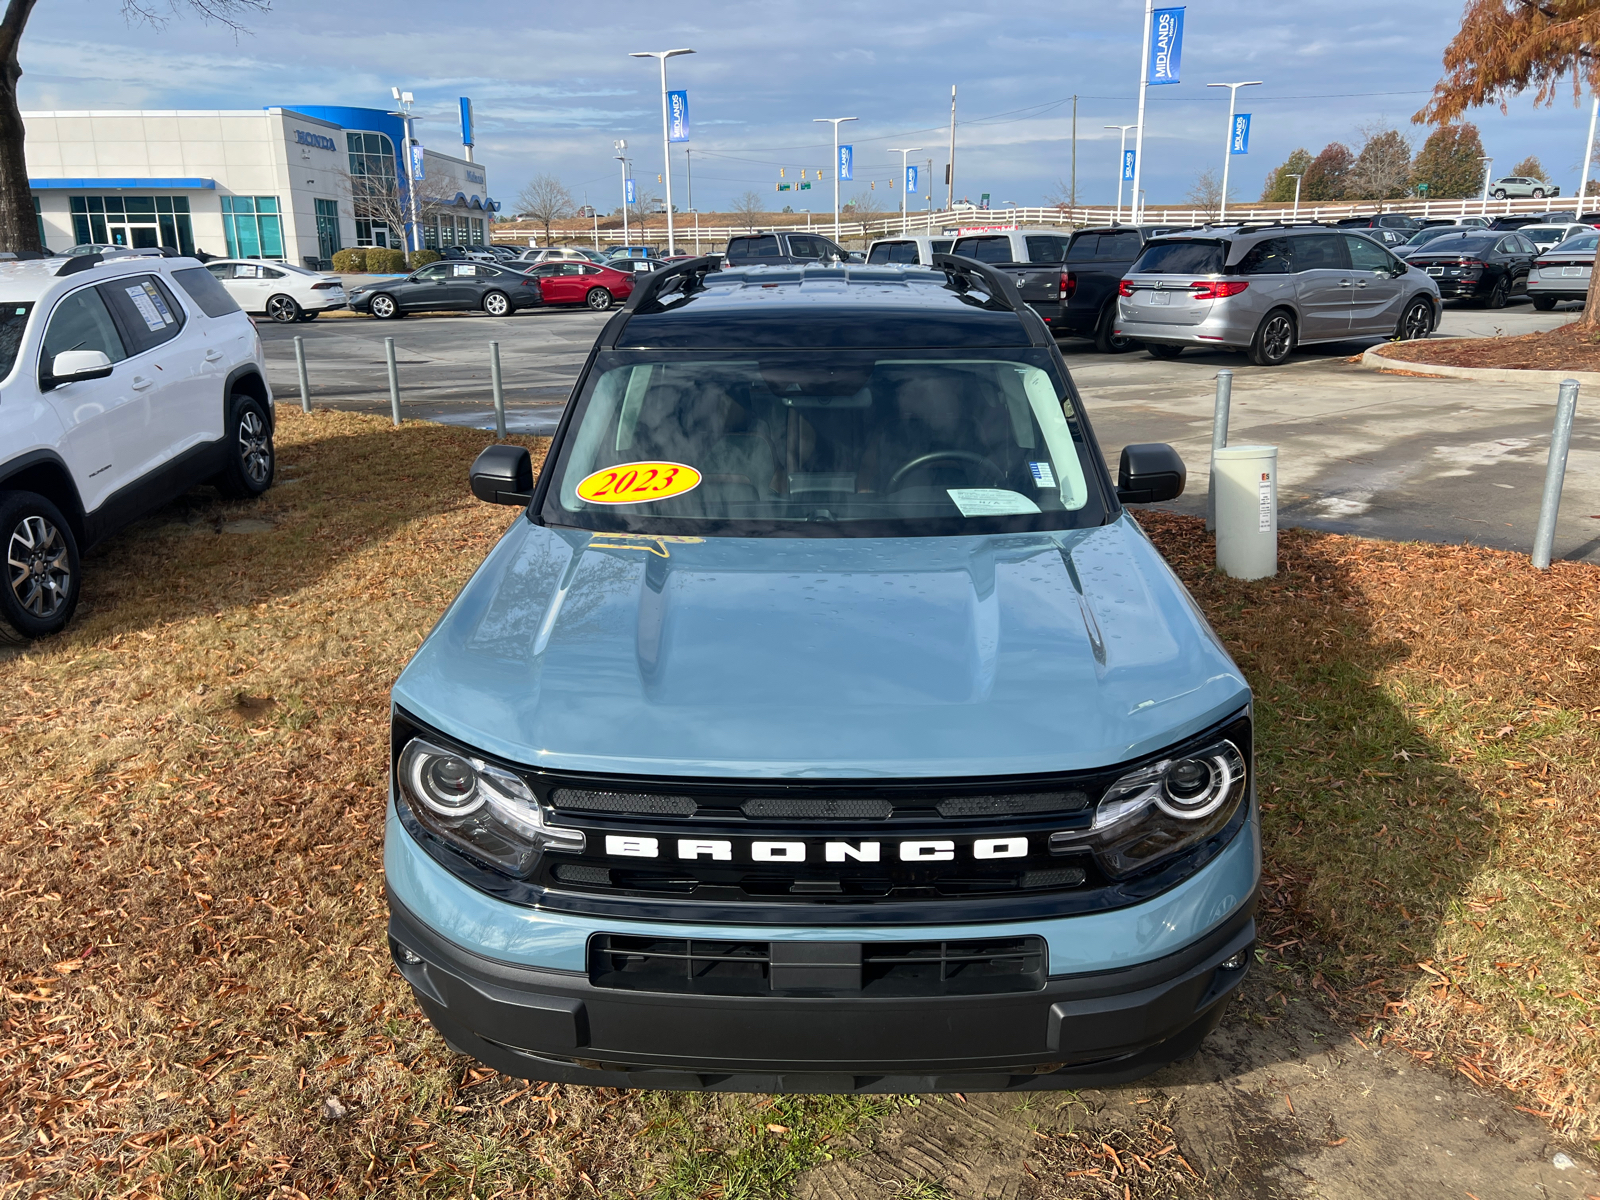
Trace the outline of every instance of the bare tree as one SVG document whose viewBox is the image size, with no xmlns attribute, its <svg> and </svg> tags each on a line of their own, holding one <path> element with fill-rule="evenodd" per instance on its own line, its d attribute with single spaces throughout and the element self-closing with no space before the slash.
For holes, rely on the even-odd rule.
<svg viewBox="0 0 1600 1200">
<path fill-rule="evenodd" d="M 635 194 L 635 200 L 632 205 L 628 206 L 629 218 L 641 231 L 645 228 L 649 217 L 655 214 L 660 197 L 644 188 L 637 188 Z"/>
<path fill-rule="evenodd" d="M 409 270 L 412 251 L 404 232 L 412 218 L 411 206 L 400 190 L 395 176 L 386 172 L 354 174 L 341 168 L 337 173 L 341 190 L 350 197 L 355 217 L 386 227 L 393 247 L 402 250 Z M 454 207 L 454 195 L 447 196 L 431 191 L 424 182 L 412 180 L 411 186 L 415 193 L 417 220 L 425 227 L 441 213 Z"/>
<path fill-rule="evenodd" d="M 571 193 L 556 177 L 546 174 L 541 174 L 534 177 L 519 193 L 516 201 L 519 212 L 541 223 L 544 229 L 546 245 L 551 242 L 551 226 L 553 222 L 571 215 L 575 206 Z"/>
<path fill-rule="evenodd" d="M 1364 143 L 1351 168 L 1346 180 L 1347 194 L 1364 199 L 1381 200 L 1398 198 L 1407 194 L 1412 172 L 1412 150 L 1410 142 L 1396 130 L 1375 125 L 1362 128 Z"/>
<path fill-rule="evenodd" d="M 767 206 L 761 195 L 754 191 L 746 191 L 733 202 L 730 211 L 743 218 L 749 231 L 754 232 L 757 218 L 767 213 Z"/>
<path fill-rule="evenodd" d="M 868 189 L 856 192 L 843 207 L 841 211 L 848 211 L 858 218 L 870 217 L 887 211 L 880 196 L 873 190 Z"/>
<path fill-rule="evenodd" d="M 0 250 L 41 250 L 25 156 L 25 129 L 17 102 L 17 86 L 22 74 L 19 59 L 19 46 L 26 24 L 38 0 L 6 0 L 4 16 L 0 20 Z M 239 17 L 269 10 L 269 0 L 122 0 L 122 14 L 129 23 L 144 23 L 159 28 L 180 12 L 190 11 L 206 21 L 216 21 L 236 31 L 240 30 Z"/>
<path fill-rule="evenodd" d="M 1207 168 L 1199 173 L 1186 198 L 1209 219 L 1216 218 L 1221 212 L 1222 189 L 1217 172 L 1213 169 Z"/>
</svg>

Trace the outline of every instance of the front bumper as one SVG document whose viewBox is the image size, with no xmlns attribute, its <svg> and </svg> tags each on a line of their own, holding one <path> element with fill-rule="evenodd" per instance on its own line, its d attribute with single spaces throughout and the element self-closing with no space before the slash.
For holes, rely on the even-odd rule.
<svg viewBox="0 0 1600 1200">
<path fill-rule="evenodd" d="M 391 953 L 426 1015 L 452 1047 L 514 1077 L 605 1086 L 690 1090 L 841 1093 L 1075 1088 L 1128 1082 L 1195 1052 L 1245 975 L 1255 936 L 1253 915 L 1259 868 L 1259 833 L 1254 813 L 1223 854 L 1171 891 L 1130 909 L 1066 918 L 930 928 L 807 929 L 701 926 L 583 917 L 509 905 L 470 888 L 431 860 L 402 828 L 391 805 L 386 837 Z M 670 938 L 867 942 L 1036 935 L 1048 943 L 1048 974 L 1034 990 L 965 995 L 716 995 L 624 989 L 591 982 L 587 945 L 600 932 Z M 1221 965 L 1243 953 L 1244 966 Z"/>
</svg>

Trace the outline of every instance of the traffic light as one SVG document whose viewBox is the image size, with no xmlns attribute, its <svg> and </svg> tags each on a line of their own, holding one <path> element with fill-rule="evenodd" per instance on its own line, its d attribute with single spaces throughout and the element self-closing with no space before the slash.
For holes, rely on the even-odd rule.
<svg viewBox="0 0 1600 1200">
<path fill-rule="evenodd" d="M 780 179 L 786 178 L 786 168 L 780 168 Z"/>
<path fill-rule="evenodd" d="M 875 181 L 869 181 L 869 191 L 875 191 Z"/>
<path fill-rule="evenodd" d="M 661 173 L 658 173 L 658 184 L 663 183 L 662 175 Z"/>
<path fill-rule="evenodd" d="M 807 178 L 807 170 L 804 168 L 802 168 L 800 177 L 803 180 Z"/>
</svg>

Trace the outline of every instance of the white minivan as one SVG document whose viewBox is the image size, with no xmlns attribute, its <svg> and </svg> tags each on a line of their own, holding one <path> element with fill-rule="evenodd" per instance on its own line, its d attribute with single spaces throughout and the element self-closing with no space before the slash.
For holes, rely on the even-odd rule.
<svg viewBox="0 0 1600 1200">
<path fill-rule="evenodd" d="M 865 260 L 870 265 L 911 265 L 932 266 L 932 255 L 950 253 L 954 237 L 935 237 L 918 235 L 875 239 L 869 246 Z"/>
<path fill-rule="evenodd" d="M 57 632 L 68 623 L 79 599 L 81 552 L 199 482 L 210 482 L 231 498 L 253 498 L 272 485 L 274 412 L 259 338 L 250 319 L 204 266 L 191 258 L 107 254 L 0 262 L 0 541 L 5 551 L 0 588 L 0 640 L 24 640 Z"/>
</svg>

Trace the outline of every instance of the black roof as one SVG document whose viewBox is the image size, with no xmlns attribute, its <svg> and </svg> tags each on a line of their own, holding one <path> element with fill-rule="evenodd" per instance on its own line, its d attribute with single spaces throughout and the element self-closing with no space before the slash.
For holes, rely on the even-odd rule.
<svg viewBox="0 0 1600 1200">
<path fill-rule="evenodd" d="M 740 266 L 716 270 L 702 258 L 651 276 L 601 335 L 600 345 L 610 348 L 806 348 L 829 349 L 876 348 L 1024 347 L 1050 344 L 1050 335 L 1003 275 L 972 261 L 939 255 L 940 268 L 850 264 L 824 265 Z"/>
</svg>

